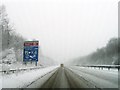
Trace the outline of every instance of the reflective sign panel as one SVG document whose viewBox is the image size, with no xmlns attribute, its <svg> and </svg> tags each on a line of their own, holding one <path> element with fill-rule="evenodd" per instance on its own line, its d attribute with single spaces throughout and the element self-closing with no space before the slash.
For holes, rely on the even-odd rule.
<svg viewBox="0 0 120 90">
<path fill-rule="evenodd" d="M 24 54 L 23 60 L 26 61 L 38 61 L 38 56 L 39 42 L 37 41 L 26 41 L 24 44 L 24 50 L 23 54 Z"/>
</svg>

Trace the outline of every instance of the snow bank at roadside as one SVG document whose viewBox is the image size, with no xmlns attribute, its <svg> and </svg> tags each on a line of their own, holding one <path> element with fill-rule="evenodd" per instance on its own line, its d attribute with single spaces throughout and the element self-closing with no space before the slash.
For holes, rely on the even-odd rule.
<svg viewBox="0 0 120 90">
<path fill-rule="evenodd" d="M 17 74 L 7 75 L 6 75 L 2 77 L 0 77 L 0 81 L 2 78 L 2 87 L 0 87 L 1 88 L 21 88 L 27 85 L 38 78 L 53 70 L 59 67 L 60 66 L 50 66 L 52 67 L 43 68 L 35 70 L 30 71 L 28 72 L 29 71 L 22 73 L 18 73 L 18 76 Z"/>
</svg>

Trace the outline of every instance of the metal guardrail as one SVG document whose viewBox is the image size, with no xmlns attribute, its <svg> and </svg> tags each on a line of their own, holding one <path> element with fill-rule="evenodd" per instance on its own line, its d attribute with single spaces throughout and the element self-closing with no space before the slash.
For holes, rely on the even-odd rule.
<svg viewBox="0 0 120 90">
<path fill-rule="evenodd" d="M 43 67 L 38 67 L 34 68 L 28 68 L 16 69 L 4 70 L 0 71 L 2 73 L 8 73 L 12 72 L 13 73 L 18 71 L 22 71 L 31 70 L 42 68 Z"/>
<path fill-rule="evenodd" d="M 111 68 L 115 68 L 119 70 L 120 70 L 120 65 L 82 65 L 82 67 L 92 67 L 96 68 L 96 67 L 100 69 L 107 68 L 108 68 L 109 71 Z"/>
</svg>

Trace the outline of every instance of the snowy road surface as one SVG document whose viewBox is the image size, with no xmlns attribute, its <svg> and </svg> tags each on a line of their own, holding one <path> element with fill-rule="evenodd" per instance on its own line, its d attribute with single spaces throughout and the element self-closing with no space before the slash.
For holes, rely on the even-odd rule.
<svg viewBox="0 0 120 90">
<path fill-rule="evenodd" d="M 93 84 L 97 87 L 102 88 L 118 88 L 118 77 L 119 79 L 118 74 L 118 70 L 117 69 L 115 70 L 116 69 L 112 70 L 106 70 L 108 69 L 101 70 L 92 68 L 88 68 L 82 67 L 73 66 L 68 68 L 73 71 L 75 73 L 87 80 Z"/>
<path fill-rule="evenodd" d="M 47 81 L 42 84 L 38 84 L 43 80 L 40 79 L 28 86 L 27 88 L 118 88 L 118 71 L 116 70 L 104 70 L 94 69 L 82 67 L 71 66 L 73 67 L 61 67 L 52 74 L 49 74 L 46 80 Z M 45 76 L 44 78 L 46 78 Z"/>
<path fill-rule="evenodd" d="M 37 70 L 32 70 L 34 71 L 27 72 L 23 74 L 13 75 L 4 76 L 3 79 L 3 88 L 118 88 L 118 71 L 116 70 L 102 70 L 90 68 L 82 67 L 73 66 L 67 67 L 62 67 L 55 66 L 51 67 Z"/>
<path fill-rule="evenodd" d="M 45 75 L 50 72 L 54 72 L 58 67 L 59 66 L 52 66 L 50 67 L 42 68 L 40 69 L 32 70 L 24 72 L 17 73 L 9 75 L 2 75 L 4 76 L 0 77 L 0 80 L 2 80 L 2 87 L 0 87 L 1 88 L 24 88 L 31 83 L 35 81 L 39 78 L 43 77 Z"/>
<path fill-rule="evenodd" d="M 46 82 L 40 87 L 38 88 L 94 88 L 94 86 L 90 84 L 89 84 L 82 78 L 78 76 L 74 73 L 69 70 L 69 69 L 62 67 L 60 67 Z"/>
</svg>

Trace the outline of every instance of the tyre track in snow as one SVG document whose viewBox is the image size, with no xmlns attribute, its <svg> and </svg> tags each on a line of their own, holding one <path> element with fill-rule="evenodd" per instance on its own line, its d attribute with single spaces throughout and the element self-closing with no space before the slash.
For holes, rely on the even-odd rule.
<svg viewBox="0 0 120 90">
<path fill-rule="evenodd" d="M 56 73 L 49 78 L 40 88 L 94 88 L 101 89 L 99 88 L 98 88 L 94 85 L 88 81 L 86 80 L 82 77 L 81 77 L 73 72 L 69 69 L 65 67 L 60 67 L 56 72 Z"/>
</svg>

